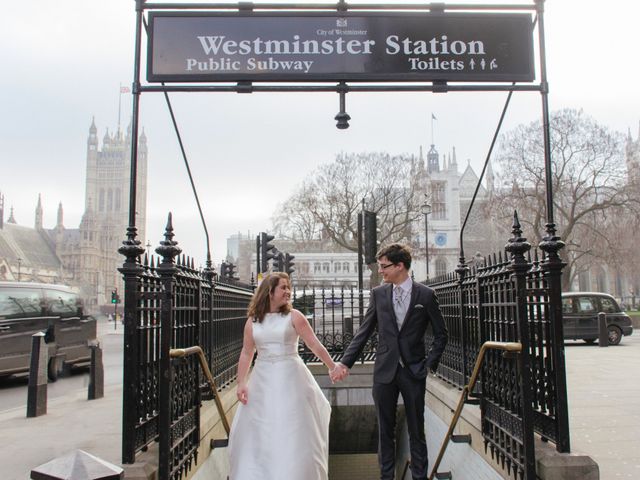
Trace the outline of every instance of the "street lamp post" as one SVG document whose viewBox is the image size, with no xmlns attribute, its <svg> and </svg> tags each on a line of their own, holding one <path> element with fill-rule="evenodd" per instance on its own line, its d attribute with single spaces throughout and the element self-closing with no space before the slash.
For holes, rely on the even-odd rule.
<svg viewBox="0 0 640 480">
<path fill-rule="evenodd" d="M 426 277 L 429 278 L 429 259 L 428 236 L 428 215 L 432 212 L 432 208 L 430 204 L 425 200 L 424 204 L 422 206 L 422 212 L 424 216 L 425 224 L 425 248 L 426 270 Z"/>
</svg>

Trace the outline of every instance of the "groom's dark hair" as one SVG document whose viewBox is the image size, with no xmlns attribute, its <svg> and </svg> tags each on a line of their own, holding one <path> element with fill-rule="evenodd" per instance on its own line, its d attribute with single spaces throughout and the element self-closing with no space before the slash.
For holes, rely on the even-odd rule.
<svg viewBox="0 0 640 480">
<path fill-rule="evenodd" d="M 408 271 L 410 269 L 412 260 L 411 254 L 408 248 L 404 245 L 398 243 L 394 243 L 387 246 L 378 251 L 376 255 L 376 259 L 380 259 L 382 257 L 386 257 L 390 262 L 394 264 L 398 264 L 402 263 Z"/>
</svg>

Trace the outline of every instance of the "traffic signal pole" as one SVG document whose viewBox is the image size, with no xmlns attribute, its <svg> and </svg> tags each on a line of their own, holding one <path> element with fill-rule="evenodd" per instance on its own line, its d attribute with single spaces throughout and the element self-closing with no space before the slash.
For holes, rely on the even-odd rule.
<svg viewBox="0 0 640 480">
<path fill-rule="evenodd" d="M 114 331 L 117 331 L 117 312 L 118 296 L 117 287 L 112 293 L 112 302 L 114 306 Z"/>
<path fill-rule="evenodd" d="M 256 282 L 258 279 L 258 277 L 261 272 L 260 248 L 261 242 L 261 233 L 256 236 Z"/>
<path fill-rule="evenodd" d="M 358 269 L 358 280 L 359 302 L 359 314 L 360 322 L 362 321 L 364 312 L 363 305 L 363 267 L 362 263 L 363 251 L 363 234 L 362 230 L 363 222 L 363 213 L 359 211 L 357 219 L 358 224 L 357 227 L 358 255 L 358 259 L 357 263 Z"/>
</svg>

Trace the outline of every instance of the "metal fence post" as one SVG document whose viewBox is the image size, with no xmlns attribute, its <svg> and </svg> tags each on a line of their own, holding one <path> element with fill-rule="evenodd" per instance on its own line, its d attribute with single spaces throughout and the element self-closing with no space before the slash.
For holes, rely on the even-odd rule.
<svg viewBox="0 0 640 480">
<path fill-rule="evenodd" d="M 455 270 L 458 276 L 459 310 L 460 329 L 459 330 L 461 338 L 460 338 L 462 361 L 462 384 L 465 385 L 470 377 L 470 371 L 467 363 L 469 345 L 467 345 L 468 336 L 465 315 L 466 296 L 464 289 L 464 281 L 469 269 L 465 262 L 464 256 L 460 256 L 460 261 L 458 266 Z"/>
<path fill-rule="evenodd" d="M 522 349 L 518 359 L 520 372 L 520 384 L 523 452 L 524 458 L 523 464 L 525 479 L 535 480 L 536 474 L 534 436 L 534 422 L 532 406 L 533 402 L 531 367 L 531 356 L 529 326 L 527 311 L 527 294 L 526 289 L 527 273 L 532 266 L 525 257 L 531 246 L 522 235 L 522 231 L 518 219 L 517 212 L 514 212 L 514 219 L 512 232 L 513 236 L 504 248 L 511 256 L 510 270 L 513 272 L 512 277 L 515 283 L 516 313 L 518 340 L 522 344 Z"/>
<path fill-rule="evenodd" d="M 137 308 L 140 301 L 140 286 L 143 269 L 138 260 L 140 255 L 145 251 L 139 241 L 135 239 L 135 226 L 128 234 L 128 240 L 124 241 L 118 252 L 126 257 L 122 267 L 118 269 L 124 279 L 124 325 L 123 380 L 122 446 L 122 463 L 127 464 L 133 464 L 135 460 L 137 415 L 139 392 L 139 375 L 137 329 L 138 325 L 138 313 Z"/>
<path fill-rule="evenodd" d="M 539 245 L 540 249 L 544 251 L 546 255 L 541 265 L 547 284 L 549 299 L 549 320 L 551 327 L 551 349 L 555 379 L 555 400 L 557 441 L 556 448 L 558 452 L 565 453 L 570 452 L 570 440 L 565 358 L 562 316 L 561 282 L 562 270 L 566 264 L 561 259 L 558 253 L 560 249 L 564 247 L 564 243 L 551 231 Z"/>
<path fill-rule="evenodd" d="M 175 281 L 175 276 L 178 270 L 174 259 L 181 251 L 173 237 L 172 216 L 169 212 L 165 235 L 165 239 L 155 251 L 162 256 L 162 261 L 158 267 L 163 290 L 160 319 L 161 323 L 159 397 L 159 468 L 158 472 L 159 480 L 169 480 L 171 471 L 172 461 L 171 444 L 172 446 L 171 431 L 172 412 L 171 403 L 171 360 L 169 355 L 173 330 L 173 293 Z"/>
</svg>

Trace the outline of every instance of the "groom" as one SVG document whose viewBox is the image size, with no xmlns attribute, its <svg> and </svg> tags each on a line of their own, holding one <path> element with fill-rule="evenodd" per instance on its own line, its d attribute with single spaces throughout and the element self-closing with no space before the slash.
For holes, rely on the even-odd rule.
<svg viewBox="0 0 640 480">
<path fill-rule="evenodd" d="M 395 471 L 395 442 L 396 410 L 399 393 L 404 402 L 409 433 L 412 475 L 414 480 L 426 480 L 428 463 L 424 424 L 425 391 L 426 379 L 429 370 L 435 371 L 447 342 L 447 331 L 434 290 L 410 280 L 411 253 L 404 245 L 392 244 L 377 253 L 378 271 L 382 274 L 385 284 L 372 289 L 369 305 L 363 322 L 332 375 L 332 380 L 342 380 L 359 356 L 370 336 L 378 329 L 378 344 L 373 377 L 373 396 L 377 413 L 379 432 L 379 443 L 378 456 L 382 480 L 393 480 Z M 432 327 L 434 340 L 427 354 L 425 342 L 425 331 L 430 323 Z"/>
</svg>

